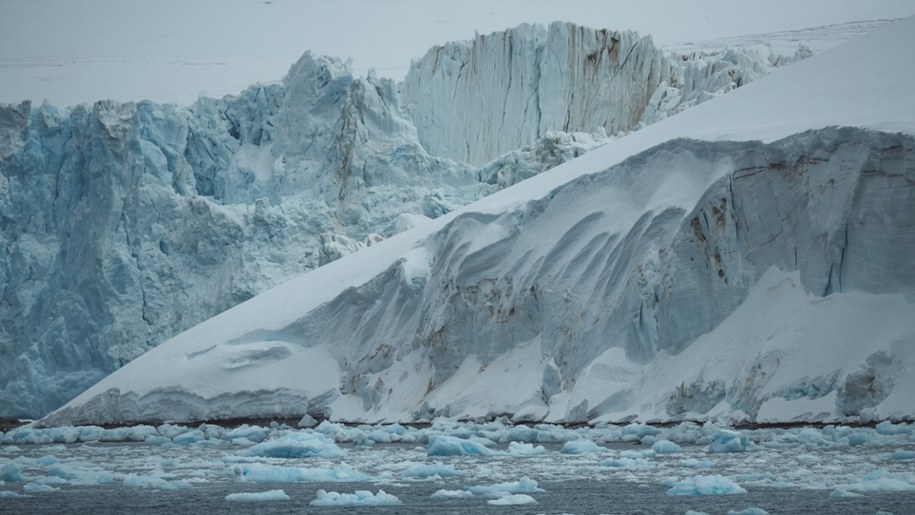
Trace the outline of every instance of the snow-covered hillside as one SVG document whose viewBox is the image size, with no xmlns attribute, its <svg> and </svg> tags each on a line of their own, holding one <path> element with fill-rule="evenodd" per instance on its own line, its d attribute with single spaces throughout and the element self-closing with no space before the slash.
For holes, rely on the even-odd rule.
<svg viewBox="0 0 915 515">
<path fill-rule="evenodd" d="M 120 369 L 42 421 L 43 425 L 315 414 L 342 420 L 418 420 L 440 415 L 469 417 L 508 414 L 519 420 L 669 419 L 718 417 L 757 420 L 833 420 L 848 417 L 913 418 L 915 407 L 907 396 L 915 387 L 915 266 L 911 261 L 915 220 L 915 99 L 906 88 L 915 79 L 914 18 L 908 18 L 612 142 L 577 159 L 281 285 L 171 339 Z"/>
<path fill-rule="evenodd" d="M 548 42 L 565 50 L 563 66 L 577 69 L 597 51 L 594 67 L 614 88 L 589 97 L 605 110 L 603 118 L 582 118 L 579 103 L 540 101 L 537 118 L 568 121 L 559 126 L 531 123 L 527 118 L 464 117 L 440 94 L 421 94 L 432 86 L 402 86 L 378 76 L 355 77 L 341 60 L 304 54 L 280 84 L 251 87 L 237 96 L 220 99 L 202 98 L 186 109 L 152 103 L 100 102 L 63 111 L 46 104 L 0 105 L 0 236 L 5 259 L 0 262 L 0 350 L 0 416 L 42 416 L 154 345 L 285 280 L 571 159 L 605 142 L 608 131 L 633 129 L 633 120 L 653 121 L 735 88 L 805 54 L 803 47 L 779 54 L 754 48 L 667 55 L 632 32 L 616 33 L 554 23 Z M 474 49 L 474 65 L 486 70 L 515 69 L 511 63 L 540 62 L 547 28 L 528 25 L 445 47 Z M 503 134 L 497 145 L 483 150 L 495 159 L 478 167 L 430 154 L 428 140 L 439 137 L 433 118 L 443 126 L 460 133 Z M 478 79 L 434 76 L 435 83 L 466 98 L 487 99 L 477 112 L 514 113 L 519 93 L 484 73 Z M 525 68 L 515 72 L 516 83 L 528 72 L 539 77 L 537 87 L 579 94 L 597 84 L 587 76 L 565 77 Z M 647 58 L 657 76 L 646 91 L 641 62 Z M 613 38 L 640 42 L 622 56 Z M 504 48 L 481 41 L 513 41 L 518 46 L 506 56 Z M 613 121 L 624 107 L 632 112 L 622 124 Z M 419 71 L 429 58 L 416 62 Z M 423 120 L 419 131 L 412 121 Z"/>
</svg>

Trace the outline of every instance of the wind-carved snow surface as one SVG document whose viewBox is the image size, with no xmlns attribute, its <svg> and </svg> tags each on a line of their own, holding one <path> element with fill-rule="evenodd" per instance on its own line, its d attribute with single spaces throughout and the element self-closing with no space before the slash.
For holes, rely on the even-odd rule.
<svg viewBox="0 0 915 515">
<path fill-rule="evenodd" d="M 449 53 L 472 50 L 475 75 L 460 76 L 448 85 L 441 75 L 423 76 L 430 57 L 422 58 L 403 87 L 378 76 L 354 77 L 340 60 L 304 54 L 281 84 L 251 87 L 235 97 L 200 100 L 186 109 L 151 103 L 100 102 L 66 111 L 27 103 L 0 106 L 0 233 L 5 258 L 0 261 L 0 350 L 0 415 L 38 417 L 167 338 L 296 275 L 329 262 L 574 158 L 606 142 L 608 134 L 629 130 L 730 89 L 782 63 L 762 54 L 755 62 L 698 54 L 684 59 L 667 57 L 638 35 L 555 24 L 548 29 L 527 26 L 445 47 Z M 500 135 L 489 148 L 464 138 L 475 150 L 458 162 L 441 153 L 438 127 L 459 134 Z M 229 359 L 239 371 L 248 363 L 299 355 L 296 346 L 265 346 Z M 448 87 L 465 103 L 475 98 L 487 103 L 462 108 L 441 94 Z M 529 112 L 514 104 L 530 93 L 537 97 Z M 600 93 L 586 99 L 575 93 L 592 88 Z M 234 402 L 212 404 L 217 414 Z M 486 118 L 484 113 L 505 113 L 506 119 Z"/>
<path fill-rule="evenodd" d="M 344 420 L 427 420 L 437 416 L 480 417 L 508 414 L 520 420 L 586 421 L 638 415 L 642 419 L 704 418 L 721 414 L 747 420 L 831 420 L 867 412 L 882 418 L 904 418 L 913 415 L 906 394 L 915 383 L 912 373 L 915 324 L 907 315 L 914 308 L 915 272 L 907 257 L 915 242 L 908 228 L 915 222 L 915 141 L 910 137 L 849 128 L 806 132 L 771 144 L 676 140 L 657 146 L 601 173 L 585 176 L 503 214 L 463 213 L 369 282 L 346 290 L 285 326 L 252 331 L 221 343 L 188 334 L 187 356 L 183 364 L 149 353 L 46 419 L 46 424 L 219 418 L 221 413 L 243 416 L 321 414 Z M 238 401 L 230 412 L 217 407 L 246 396 L 249 388 L 269 391 L 254 404 Z M 241 370 L 234 365 L 241 355 L 250 356 Z M 159 373 L 136 377 L 143 367 Z"/>
</svg>

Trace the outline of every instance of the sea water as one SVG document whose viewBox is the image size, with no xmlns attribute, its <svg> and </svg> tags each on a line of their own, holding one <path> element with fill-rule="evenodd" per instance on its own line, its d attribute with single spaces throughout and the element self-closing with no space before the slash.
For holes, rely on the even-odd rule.
<svg viewBox="0 0 915 515">
<path fill-rule="evenodd" d="M 744 431 L 689 425 L 658 429 L 647 426 L 566 428 L 546 425 L 468 424 L 449 423 L 420 428 L 393 426 L 348 426 L 325 424 L 316 429 L 246 426 L 232 430 L 213 426 L 186 427 L 167 425 L 137 429 L 6 433 L 0 440 L 0 513 L 84 512 L 89 513 L 287 512 L 470 513 L 730 513 L 915 513 L 915 439 L 910 425 L 898 424 L 872 428 L 831 427 Z M 251 501 L 238 493 L 255 493 Z"/>
</svg>

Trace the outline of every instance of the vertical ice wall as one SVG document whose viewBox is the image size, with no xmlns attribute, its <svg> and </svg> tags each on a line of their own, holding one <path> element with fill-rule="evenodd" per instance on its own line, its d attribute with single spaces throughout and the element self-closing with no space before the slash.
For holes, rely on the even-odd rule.
<svg viewBox="0 0 915 515">
<path fill-rule="evenodd" d="M 653 45 L 651 39 L 630 31 L 596 30 L 554 21 L 548 28 L 538 25 L 525 25 L 490 35 L 477 35 L 473 41 L 449 43 L 432 49 L 422 58 L 414 62 L 401 87 L 403 99 L 414 120 L 423 146 L 432 154 L 480 165 L 504 153 L 530 143 L 550 131 L 615 133 L 634 129 L 656 89 L 670 74 L 670 64 L 664 53 Z"/>
</svg>

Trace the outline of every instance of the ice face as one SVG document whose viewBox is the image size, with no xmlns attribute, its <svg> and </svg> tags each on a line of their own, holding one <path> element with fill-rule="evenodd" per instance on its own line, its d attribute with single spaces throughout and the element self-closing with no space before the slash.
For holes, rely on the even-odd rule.
<svg viewBox="0 0 915 515">
<path fill-rule="evenodd" d="M 670 58 L 631 32 L 596 31 L 559 23 L 548 28 L 526 26 L 477 40 L 475 63 L 485 70 L 501 63 L 505 42 L 515 44 L 510 72 L 516 86 L 508 97 L 504 74 L 455 77 L 466 101 L 480 85 L 492 89 L 477 96 L 488 101 L 445 118 L 440 114 L 452 96 L 417 94 L 432 83 L 452 87 L 424 58 L 402 87 L 378 76 L 355 77 L 340 60 L 304 54 L 281 83 L 254 87 L 224 99 L 201 98 L 186 110 L 152 103 L 99 102 L 67 111 L 27 103 L 0 106 L 0 240 L 5 254 L 0 263 L 0 319 L 6 329 L 0 337 L 0 346 L 9 357 L 0 366 L 0 416 L 39 417 L 165 339 L 298 274 L 365 247 L 428 218 L 439 217 L 475 199 L 551 168 L 606 142 L 606 133 L 633 128 L 720 93 L 761 73 L 768 58 L 741 60 L 731 55 Z M 432 150 L 444 130 L 493 138 L 493 144 L 469 150 L 468 159 L 481 167 L 454 161 Z M 510 103 L 522 98 L 520 87 L 541 99 L 529 109 Z M 559 70 L 577 70 L 582 62 L 598 74 L 556 75 Z M 564 57 L 557 63 L 537 57 L 545 47 Z M 600 97 L 577 95 L 597 84 Z M 509 113 L 505 120 L 486 119 L 487 113 Z M 611 103 L 618 93 L 632 99 Z M 568 115 L 574 123 L 558 123 Z M 292 396 L 276 401 L 288 405 Z"/>
</svg>

